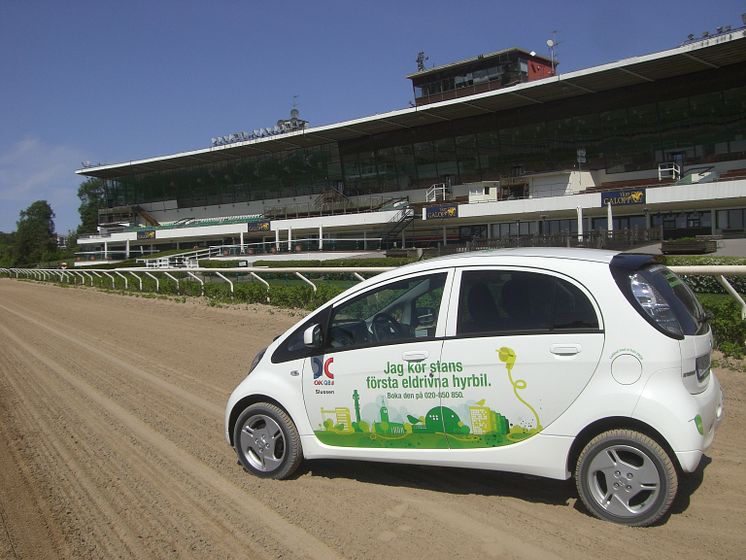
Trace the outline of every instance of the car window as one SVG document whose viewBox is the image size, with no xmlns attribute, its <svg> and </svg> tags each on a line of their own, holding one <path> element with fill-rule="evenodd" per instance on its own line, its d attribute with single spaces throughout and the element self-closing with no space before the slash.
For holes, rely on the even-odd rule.
<svg viewBox="0 0 746 560">
<path fill-rule="evenodd" d="M 393 282 L 371 290 L 340 305 L 333 310 L 326 338 L 327 347 L 337 349 L 412 340 L 434 338 L 446 277 L 446 273 L 436 273 Z"/>
<path fill-rule="evenodd" d="M 317 351 L 304 345 L 304 333 L 307 328 L 314 324 L 325 325 L 329 315 L 329 308 L 327 307 L 309 317 L 286 338 L 284 342 L 277 347 L 271 358 L 272 363 L 280 363 L 313 355 Z"/>
<path fill-rule="evenodd" d="M 546 274 L 521 271 L 486 270 L 482 271 L 466 271 L 462 273 L 457 322 L 457 334 L 533 332 L 547 332 L 559 330 L 598 330 L 598 320 L 592 304 L 579 288 L 563 279 Z"/>
</svg>

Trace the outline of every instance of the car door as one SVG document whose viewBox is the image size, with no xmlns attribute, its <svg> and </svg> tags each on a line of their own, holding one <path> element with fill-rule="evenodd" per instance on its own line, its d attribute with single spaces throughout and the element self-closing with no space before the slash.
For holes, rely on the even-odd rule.
<svg viewBox="0 0 746 560">
<path fill-rule="evenodd" d="M 440 367 L 450 387 L 442 392 L 442 414 L 449 419 L 444 426 L 450 448 L 504 447 L 522 441 L 540 432 L 562 414 L 579 395 L 590 379 L 601 357 L 604 339 L 601 318 L 596 305 L 585 289 L 572 279 L 551 272 L 532 269 L 486 267 L 461 269 L 457 273 L 458 297 L 452 297 L 446 339 L 442 350 Z"/>
<path fill-rule="evenodd" d="M 440 411 L 439 393 L 440 375 L 431 371 L 431 364 L 439 362 L 453 271 L 437 271 L 408 276 L 375 286 L 334 305 L 324 328 L 323 352 L 306 358 L 303 369 L 303 392 L 308 417 L 317 438 L 326 445 L 349 447 L 427 449 L 447 448 Z"/>
</svg>

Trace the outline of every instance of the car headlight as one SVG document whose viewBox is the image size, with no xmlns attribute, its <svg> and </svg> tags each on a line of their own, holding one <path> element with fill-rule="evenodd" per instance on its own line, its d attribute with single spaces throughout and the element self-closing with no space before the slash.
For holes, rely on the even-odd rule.
<svg viewBox="0 0 746 560">
<path fill-rule="evenodd" d="M 251 374 L 261 360 L 265 353 L 267 349 L 267 347 L 265 347 L 259 351 L 254 357 L 249 368 L 247 375 Z"/>
</svg>

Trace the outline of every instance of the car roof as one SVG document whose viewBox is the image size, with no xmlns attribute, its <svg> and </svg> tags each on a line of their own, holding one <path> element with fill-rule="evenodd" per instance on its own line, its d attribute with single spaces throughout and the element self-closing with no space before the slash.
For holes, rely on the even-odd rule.
<svg viewBox="0 0 746 560">
<path fill-rule="evenodd" d="M 526 264 L 535 259 L 552 259 L 591 262 L 608 265 L 619 252 L 606 250 L 579 248 L 533 247 L 494 249 L 473 251 L 438 257 L 417 262 L 386 273 L 386 277 L 395 276 L 405 272 L 412 272 L 437 268 L 497 264 L 506 263 L 510 261 L 514 264 L 518 261 L 522 261 Z"/>
<path fill-rule="evenodd" d="M 567 261 L 581 261 L 608 265 L 615 256 L 621 254 L 617 251 L 580 248 L 526 247 L 520 248 L 494 249 L 473 251 L 438 257 L 405 265 L 369 278 L 330 300 L 328 304 L 333 305 L 349 296 L 351 292 L 357 293 L 373 285 L 383 282 L 408 274 L 453 267 L 505 264 L 518 265 L 530 265 L 532 260 L 549 259 L 555 259 Z"/>
<path fill-rule="evenodd" d="M 491 260 L 499 260 L 503 258 L 550 258 L 570 260 L 580 260 L 607 264 L 620 252 L 606 250 L 582 248 L 538 247 L 522 247 L 520 248 L 512 248 L 481 250 L 455 254 L 431 259 L 427 262 L 437 262 L 441 264 L 445 261 L 451 261 L 454 266 L 461 266 L 468 264 L 467 259 Z"/>
</svg>

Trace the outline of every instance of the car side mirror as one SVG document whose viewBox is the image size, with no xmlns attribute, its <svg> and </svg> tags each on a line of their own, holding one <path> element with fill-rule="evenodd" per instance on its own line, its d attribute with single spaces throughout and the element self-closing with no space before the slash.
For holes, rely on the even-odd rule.
<svg viewBox="0 0 746 560">
<path fill-rule="evenodd" d="M 303 338 L 304 345 L 309 348 L 320 348 L 322 345 L 322 331 L 320 325 L 316 324 L 313 324 L 304 331 Z"/>
</svg>

